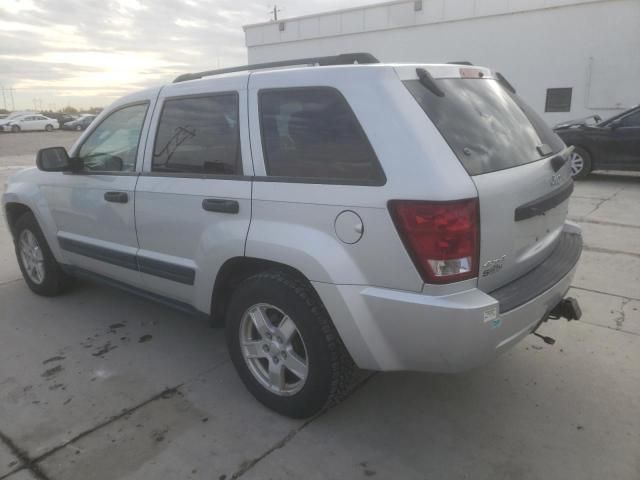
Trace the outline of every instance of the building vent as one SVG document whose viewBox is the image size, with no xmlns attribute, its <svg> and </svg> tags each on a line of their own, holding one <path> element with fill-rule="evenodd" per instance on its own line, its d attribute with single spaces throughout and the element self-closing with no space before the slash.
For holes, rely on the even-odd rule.
<svg viewBox="0 0 640 480">
<path fill-rule="evenodd" d="M 569 112 L 571 108 L 572 88 L 549 88 L 547 90 L 545 106 L 545 112 Z"/>
<path fill-rule="evenodd" d="M 414 3 L 414 11 L 422 11 L 423 7 L 422 0 L 416 0 Z"/>
</svg>

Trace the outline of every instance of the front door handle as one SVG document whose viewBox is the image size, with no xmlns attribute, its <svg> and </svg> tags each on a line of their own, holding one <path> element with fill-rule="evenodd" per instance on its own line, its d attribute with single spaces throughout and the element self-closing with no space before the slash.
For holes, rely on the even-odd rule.
<svg viewBox="0 0 640 480">
<path fill-rule="evenodd" d="M 107 192 L 104 194 L 104 198 L 107 202 L 120 203 L 127 203 L 128 201 L 128 194 L 125 192 L 110 191 L 112 192 Z"/>
<path fill-rule="evenodd" d="M 202 208 L 207 211 L 224 213 L 235 214 L 239 213 L 239 204 L 236 200 L 213 199 L 204 199 L 202 202 Z"/>
</svg>

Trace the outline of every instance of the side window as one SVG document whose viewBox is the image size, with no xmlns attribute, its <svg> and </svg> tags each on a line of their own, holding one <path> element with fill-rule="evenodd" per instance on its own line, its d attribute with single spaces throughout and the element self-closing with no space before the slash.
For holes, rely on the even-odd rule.
<svg viewBox="0 0 640 480">
<path fill-rule="evenodd" d="M 385 184 L 385 178 L 374 152 L 354 114 L 344 98 L 337 90 L 327 87 L 263 90 L 259 95 L 262 142 L 267 175 L 308 179 L 320 179 L 355 184 L 380 185 Z"/>
<path fill-rule="evenodd" d="M 640 127 L 640 111 L 631 114 L 623 118 L 621 122 L 621 126 L 626 127 Z"/>
<path fill-rule="evenodd" d="M 233 92 L 215 95 L 169 99 L 165 100 L 158 126 L 154 148 L 152 171 L 156 172 L 225 175 L 242 175 L 240 148 L 238 113 L 238 95 Z"/>
<path fill-rule="evenodd" d="M 107 116 L 85 141 L 81 147 L 78 156 L 83 162 L 84 170 L 88 172 L 134 172 L 141 131 L 149 104 L 138 104 L 119 109 Z"/>
</svg>

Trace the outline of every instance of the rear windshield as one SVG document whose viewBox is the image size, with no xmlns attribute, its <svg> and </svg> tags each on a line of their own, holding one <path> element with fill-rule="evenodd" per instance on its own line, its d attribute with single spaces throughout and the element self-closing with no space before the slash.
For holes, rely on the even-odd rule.
<svg viewBox="0 0 640 480">
<path fill-rule="evenodd" d="M 419 80 L 404 81 L 405 85 L 440 132 L 453 150 L 464 167 L 470 175 L 478 175 L 514 167 L 535 161 L 560 151 L 564 148 L 563 142 L 546 124 L 539 116 L 518 97 L 504 88 L 494 79 L 471 79 L 449 78 L 435 80 L 436 84 L 446 94 L 440 98 L 422 85 Z"/>
</svg>

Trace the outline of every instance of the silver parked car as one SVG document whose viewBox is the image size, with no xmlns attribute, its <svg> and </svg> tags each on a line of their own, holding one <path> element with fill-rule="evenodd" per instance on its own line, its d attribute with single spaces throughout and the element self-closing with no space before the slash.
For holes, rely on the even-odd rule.
<svg viewBox="0 0 640 480">
<path fill-rule="evenodd" d="M 582 249 L 581 229 L 565 220 L 573 186 L 568 159 L 570 150 L 519 97 L 503 77 L 485 68 L 465 65 L 380 65 L 368 54 L 351 54 L 182 75 L 171 84 L 126 96 L 101 113 L 67 153 L 62 147 L 39 151 L 37 166 L 12 176 L 2 199 L 25 281 L 37 294 L 54 295 L 67 291 L 75 277 L 89 277 L 225 323 L 231 358 L 248 389 L 266 406 L 292 417 L 309 416 L 340 398 L 347 390 L 354 365 L 365 369 L 457 372 L 480 366 L 534 331 L 546 318 L 579 318 L 580 310 L 574 299 L 565 299 Z"/>
</svg>

